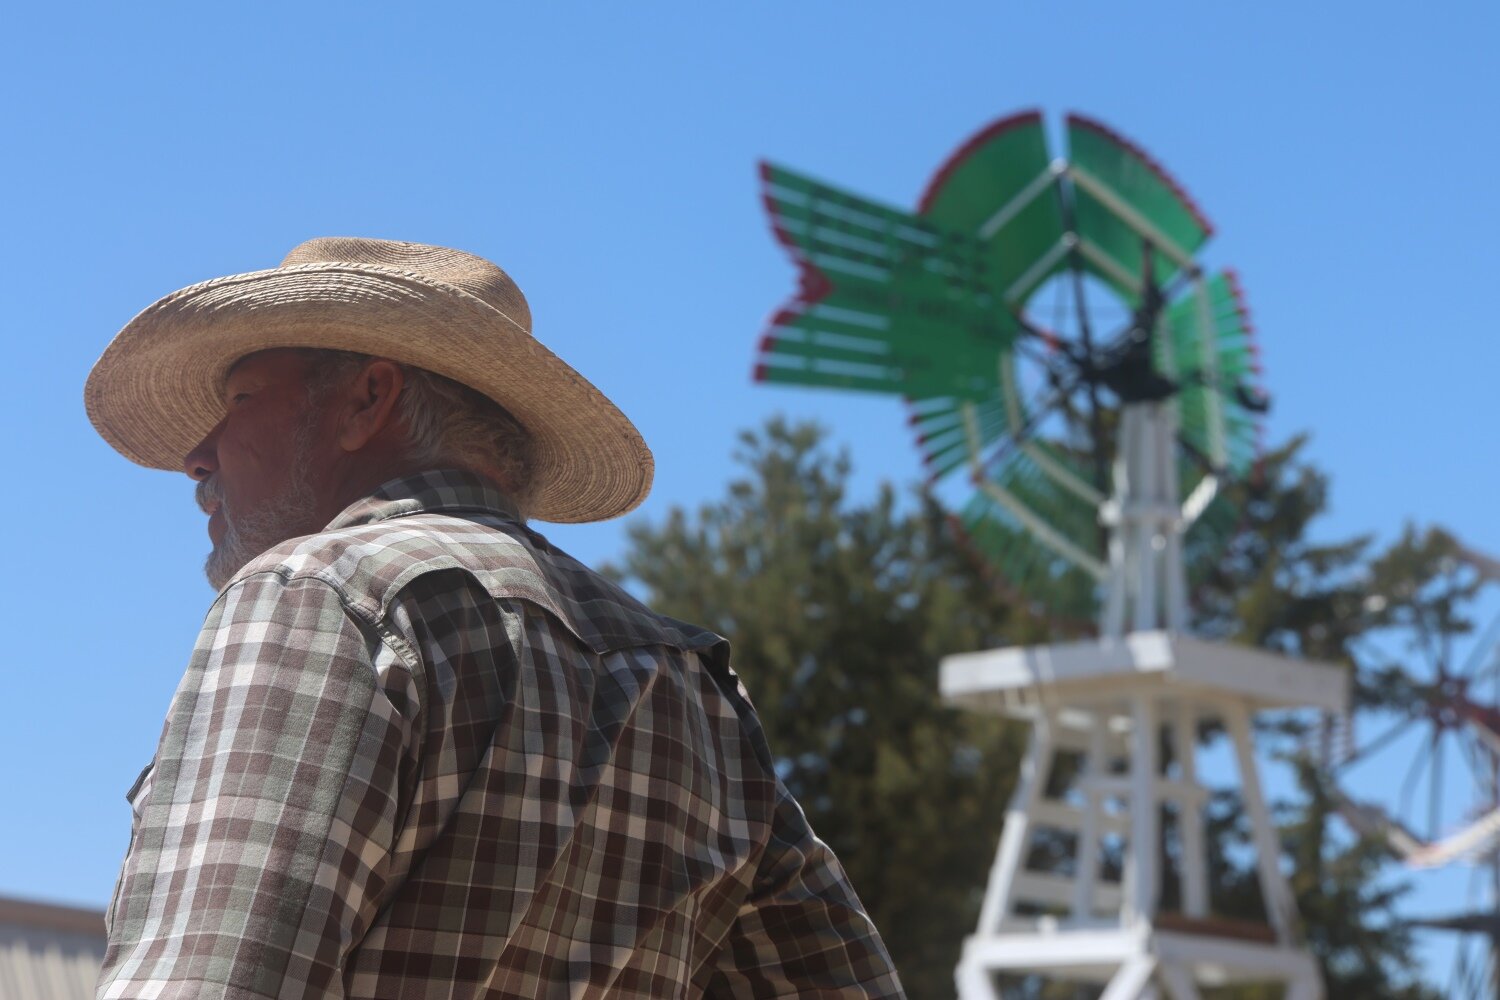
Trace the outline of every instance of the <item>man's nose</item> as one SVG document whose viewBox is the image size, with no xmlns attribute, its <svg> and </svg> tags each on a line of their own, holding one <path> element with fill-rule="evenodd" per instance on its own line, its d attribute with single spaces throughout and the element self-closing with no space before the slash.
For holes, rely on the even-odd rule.
<svg viewBox="0 0 1500 1000">
<path fill-rule="evenodd" d="M 217 440 L 224 426 L 224 421 L 220 421 L 184 458 L 184 472 L 193 480 L 201 482 L 218 471 L 217 452 Z"/>
</svg>

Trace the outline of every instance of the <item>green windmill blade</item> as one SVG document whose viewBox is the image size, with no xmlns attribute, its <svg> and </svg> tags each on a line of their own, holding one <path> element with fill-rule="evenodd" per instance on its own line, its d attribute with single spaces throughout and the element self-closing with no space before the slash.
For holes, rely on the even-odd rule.
<svg viewBox="0 0 1500 1000">
<path fill-rule="evenodd" d="M 1020 307 L 1041 283 L 1064 266 L 1068 250 L 1063 210 L 1057 183 L 1056 165 L 1048 154 L 1043 121 L 1039 113 L 1032 110 L 994 122 L 963 145 L 939 168 L 920 200 L 919 212 L 924 218 L 957 231 L 973 234 L 985 247 L 1003 286 L 1004 305 L 1009 311 Z"/>
<path fill-rule="evenodd" d="M 1080 252 L 1085 268 L 1105 282 L 1130 305 L 1137 305 L 1144 266 L 1143 246 L 1148 243 L 1154 248 L 1152 266 L 1155 279 L 1163 285 L 1179 272 L 1196 269 L 1193 256 L 1210 236 L 1213 228 L 1187 194 L 1150 156 L 1107 126 L 1076 114 L 1067 116 L 1069 155 L 1067 171 Z"/>
<path fill-rule="evenodd" d="M 1175 398 L 1181 435 L 1189 446 L 1232 475 L 1248 473 L 1258 450 L 1259 415 L 1252 406 L 1262 393 L 1257 384 L 1260 373 L 1256 347 L 1243 296 L 1234 272 L 1224 271 L 1208 279 L 1169 306 L 1165 315 L 1166 335 L 1154 342 L 1160 368 L 1178 373 L 1181 387 Z"/>
<path fill-rule="evenodd" d="M 1192 531 L 1222 535 L 1236 523 L 1217 489 L 1225 476 L 1244 474 L 1253 460 L 1264 399 L 1242 294 L 1231 272 L 1205 277 L 1195 257 L 1213 229 L 1179 184 L 1143 150 L 1097 121 L 1074 115 L 1065 120 L 1066 157 L 1051 155 L 1043 116 L 1033 110 L 998 120 L 965 143 L 942 164 L 912 213 L 886 206 L 774 165 L 762 167 L 766 203 L 775 231 L 800 269 L 800 291 L 774 315 L 762 340 L 755 375 L 766 382 L 883 392 L 905 398 L 920 451 L 934 481 L 960 475 L 974 490 L 955 517 L 974 546 L 1008 580 L 1063 616 L 1091 615 L 1107 562 L 1099 514 L 1108 490 L 1102 478 L 1120 405 L 1148 397 L 1172 408 L 1182 447 L 1178 473 Z M 1048 294 L 1065 289 L 1074 302 L 1070 328 L 1052 329 L 1037 320 Z M 1100 293 L 1114 302 L 1121 323 L 1086 320 Z"/>
<path fill-rule="evenodd" d="M 757 378 L 768 382 L 858 389 L 907 395 L 941 394 L 979 399 L 992 389 L 997 362 L 1017 327 L 998 303 L 997 291 L 978 242 L 968 235 L 845 192 L 768 163 L 762 169 L 767 207 L 777 234 L 802 269 L 800 294 L 775 315 L 762 342 Z"/>
</svg>

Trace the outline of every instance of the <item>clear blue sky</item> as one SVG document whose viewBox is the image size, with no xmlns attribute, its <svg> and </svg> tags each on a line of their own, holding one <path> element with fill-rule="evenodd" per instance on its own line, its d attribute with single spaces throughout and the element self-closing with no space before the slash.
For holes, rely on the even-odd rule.
<svg viewBox="0 0 1500 1000">
<path fill-rule="evenodd" d="M 1 398 L 10 496 L 3 593 L 7 654 L 0 892 L 103 905 L 128 838 L 123 791 L 146 761 L 210 594 L 198 571 L 208 540 L 184 478 L 131 466 L 94 436 L 80 404 L 85 373 L 115 330 L 156 297 L 202 278 L 269 266 L 309 235 L 373 235 L 458 246 L 500 262 L 529 294 L 539 337 L 610 394 L 638 424 L 658 456 L 657 488 L 636 519 L 717 497 L 730 474 L 734 433 L 775 412 L 820 418 L 853 450 L 860 489 L 917 478 L 918 464 L 894 401 L 753 386 L 748 377 L 761 322 L 791 291 L 794 273 L 763 219 L 754 166 L 765 156 L 896 205 L 911 206 L 934 167 L 988 120 L 1027 106 L 1098 116 L 1141 143 L 1184 182 L 1219 228 L 1208 257 L 1240 269 L 1261 339 L 1275 403 L 1270 440 L 1310 430 L 1311 456 L 1334 476 L 1328 538 L 1368 530 L 1389 538 L 1406 519 L 1446 524 L 1476 546 L 1500 553 L 1500 475 L 1493 454 L 1499 346 L 1491 298 L 1500 259 L 1498 7 L 1493 4 L 860 3 L 665 4 L 451 4 L 31 5 L 11 9 L 0 37 L 3 321 L 12 374 Z M 593 562 L 621 552 L 623 523 L 552 530 L 553 539 Z"/>
</svg>

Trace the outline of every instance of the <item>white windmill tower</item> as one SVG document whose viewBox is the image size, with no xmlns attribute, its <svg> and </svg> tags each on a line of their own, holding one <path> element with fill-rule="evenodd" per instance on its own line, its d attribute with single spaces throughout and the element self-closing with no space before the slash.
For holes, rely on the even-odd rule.
<svg viewBox="0 0 1500 1000">
<path fill-rule="evenodd" d="M 1346 709 L 1346 676 L 1341 669 L 1186 636 L 1179 537 L 1188 519 L 1177 499 L 1171 408 L 1168 402 L 1127 402 L 1110 516 L 1110 562 L 1100 639 L 1068 644 L 1000 649 L 948 657 L 941 666 L 941 688 L 946 700 L 966 708 L 996 712 L 1032 723 L 1030 742 L 990 874 L 978 929 L 966 942 L 956 977 L 963 1000 L 1000 997 L 995 975 L 1006 973 L 1105 983 L 1104 1000 L 1157 996 L 1158 987 L 1174 1000 L 1195 1000 L 1199 986 L 1239 981 L 1284 981 L 1288 997 L 1306 1000 L 1324 995 L 1316 964 L 1301 944 L 1295 904 L 1279 864 L 1280 853 L 1254 760 L 1251 719 L 1260 710 L 1308 707 L 1338 714 Z M 1267 923 L 1264 928 L 1214 917 L 1209 891 L 1204 811 L 1208 795 L 1197 768 L 1200 725 L 1220 722 L 1233 748 L 1242 799 L 1250 823 Z M 1045 831 L 1073 844 L 1070 875 L 1028 867 L 1032 840 Z M 1163 861 L 1177 866 L 1182 908 L 1169 914 L 1160 907 Z M 1123 862 L 1119 879 L 1103 871 L 1104 844 L 1115 844 Z M 1163 816 L 1175 824 L 1173 853 L 1163 851 Z M 1053 781 L 1060 763 L 1070 758 L 1071 781 Z"/>
<path fill-rule="evenodd" d="M 951 657 L 942 663 L 941 691 L 953 704 L 1028 720 L 1032 738 L 988 883 L 979 926 L 965 944 L 956 979 L 964 1000 L 999 996 L 995 977 L 1005 973 L 1101 983 L 1107 1000 L 1167 995 L 1192 1000 L 1204 984 L 1277 980 L 1297 999 L 1322 996 L 1316 965 L 1303 945 L 1252 754 L 1251 719 L 1260 710 L 1304 707 L 1342 713 L 1347 682 L 1342 670 L 1189 637 L 1183 547 L 1227 536 L 1220 483 L 1249 471 L 1265 397 L 1250 386 L 1258 371 L 1242 298 L 1232 272 L 1206 274 L 1194 257 L 1212 229 L 1182 189 L 1144 152 L 1102 124 L 1073 114 L 1065 122 L 1067 156 L 1053 158 L 1039 112 L 999 119 L 961 146 L 938 171 L 913 214 L 878 204 L 780 167 L 765 165 L 766 202 L 777 234 L 801 269 L 800 292 L 774 315 L 762 344 L 756 378 L 770 382 L 858 389 L 903 395 L 935 480 L 964 471 L 975 487 L 959 518 L 977 547 L 1022 594 L 1066 615 L 1098 611 L 1099 639 L 1063 645 L 1003 649 Z M 1210 893 L 1197 733 L 1209 721 L 1221 722 L 1233 749 L 1258 858 L 1266 924 L 1249 926 L 1216 918 Z M 1086 299 L 1100 294 L 1118 304 L 1120 333 L 1107 338 Z M 1162 908 L 1163 864 L 1174 866 L 1181 897 L 1179 913 Z M 1042 840 L 1067 862 L 1039 871 L 1029 860 Z M 1056 301 L 1050 329 L 1037 319 Z"/>
</svg>

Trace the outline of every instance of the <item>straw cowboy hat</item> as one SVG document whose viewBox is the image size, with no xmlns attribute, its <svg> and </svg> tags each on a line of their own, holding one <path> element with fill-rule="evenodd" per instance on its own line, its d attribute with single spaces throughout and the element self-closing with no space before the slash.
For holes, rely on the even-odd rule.
<svg viewBox="0 0 1500 1000">
<path fill-rule="evenodd" d="M 131 461 L 153 468 L 180 470 L 185 455 L 225 416 L 222 389 L 230 367 L 239 359 L 258 350 L 292 347 L 330 348 L 379 356 L 425 369 L 468 385 L 505 407 L 531 433 L 536 449 L 532 517 L 553 522 L 597 521 L 622 514 L 637 506 L 650 491 L 653 455 L 632 423 L 597 389 L 532 336 L 530 311 L 520 289 L 499 267 L 476 256 L 446 248 L 373 239 L 319 238 L 298 245 L 277 268 L 212 279 L 167 295 L 140 313 L 115 337 L 91 371 L 84 390 L 88 416 L 105 440 Z"/>
</svg>

